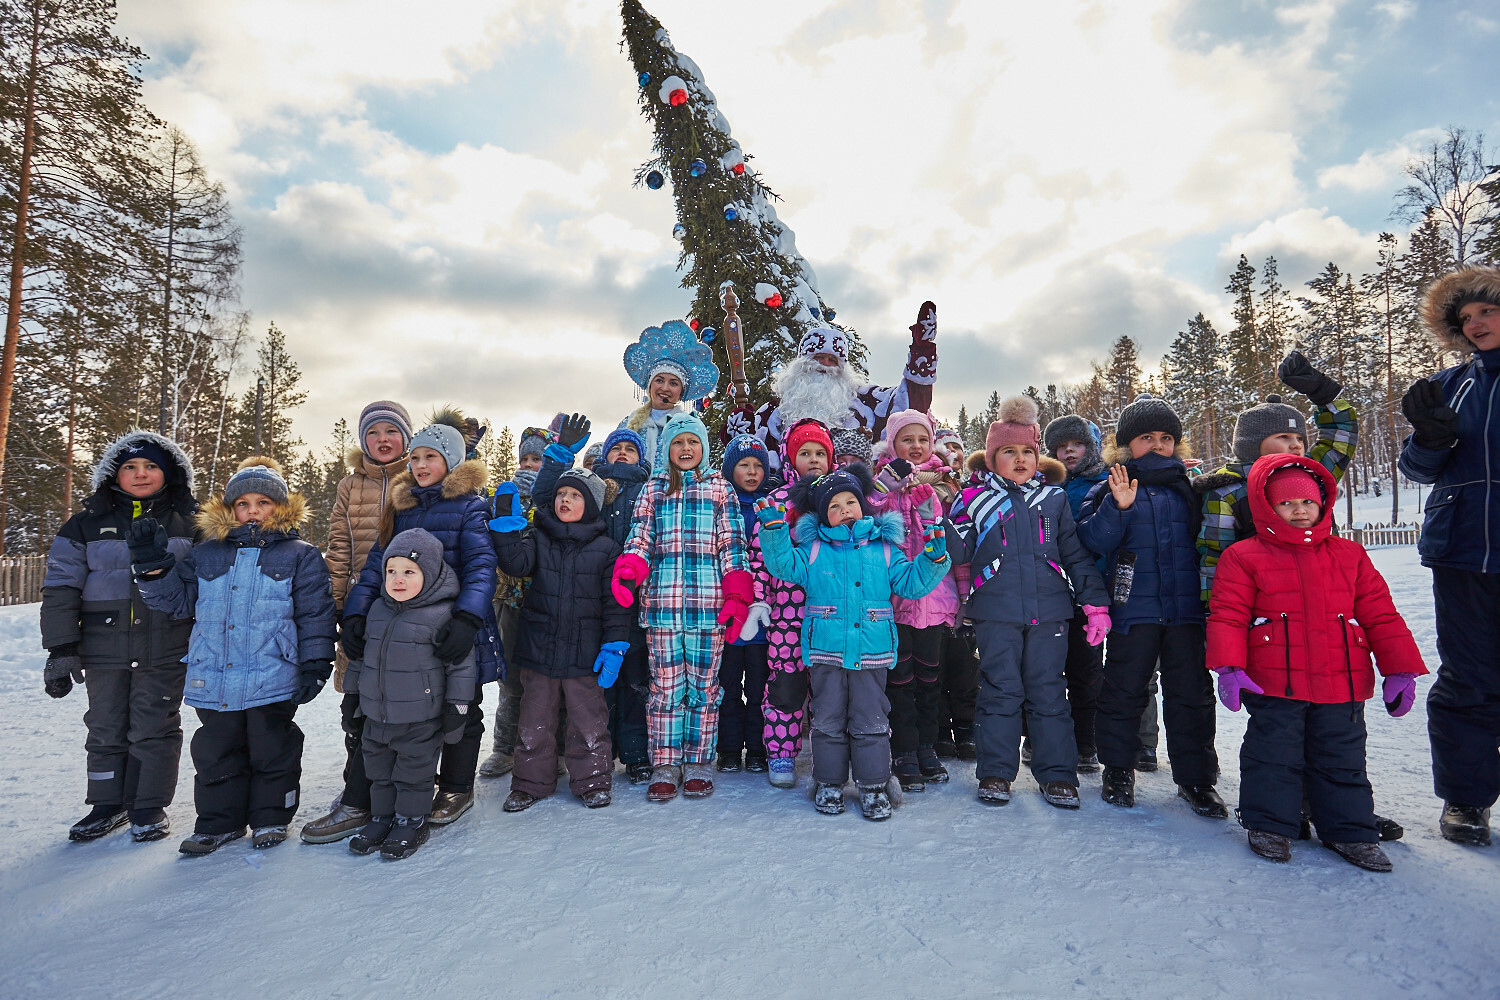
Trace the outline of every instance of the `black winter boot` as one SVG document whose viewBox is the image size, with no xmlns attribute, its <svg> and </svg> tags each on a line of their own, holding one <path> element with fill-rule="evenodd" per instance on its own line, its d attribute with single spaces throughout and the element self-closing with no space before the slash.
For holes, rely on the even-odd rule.
<svg viewBox="0 0 1500 1000">
<path fill-rule="evenodd" d="M 972 727 L 966 726 L 954 726 L 954 736 L 957 759 L 968 761 L 977 760 L 977 747 L 972 734 Z"/>
<path fill-rule="evenodd" d="M 1376 814 L 1375 819 L 1379 840 L 1383 842 L 1398 841 L 1404 836 L 1404 827 L 1393 819 Z"/>
<path fill-rule="evenodd" d="M 1213 786 L 1188 786 L 1178 785 L 1178 796 L 1187 801 L 1195 814 L 1209 818 L 1220 819 L 1227 819 L 1228 813 L 1226 805 Z"/>
<path fill-rule="evenodd" d="M 917 754 L 917 761 L 919 770 L 925 782 L 932 783 L 947 783 L 950 779 L 950 775 L 942 764 L 933 746 L 919 747 Z"/>
<path fill-rule="evenodd" d="M 128 822 L 128 812 L 122 804 L 96 804 L 86 816 L 71 827 L 69 833 L 69 841 L 84 842 L 94 840 L 104 836 Z"/>
<path fill-rule="evenodd" d="M 378 852 L 381 845 L 394 827 L 396 817 L 392 815 L 385 816 L 372 816 L 367 824 L 349 840 L 349 851 L 359 855 L 368 855 Z"/>
<path fill-rule="evenodd" d="M 1488 846 L 1492 843 L 1489 823 L 1490 809 L 1447 802 L 1440 816 L 1440 830 L 1443 837 L 1452 842 L 1476 846 Z"/>
<path fill-rule="evenodd" d="M 1134 786 L 1135 780 L 1133 771 L 1124 768 L 1105 767 L 1102 776 L 1101 798 L 1107 803 L 1131 809 L 1135 804 Z"/>
<path fill-rule="evenodd" d="M 394 826 L 379 847 L 381 857 L 387 860 L 399 860 L 411 857 L 430 838 L 430 827 L 426 816 L 410 817 L 396 815 Z"/>
<path fill-rule="evenodd" d="M 921 792 L 925 790 L 925 782 L 920 768 L 917 762 L 917 755 L 914 751 L 894 757 L 892 764 L 893 775 L 898 779 L 903 792 Z"/>
</svg>

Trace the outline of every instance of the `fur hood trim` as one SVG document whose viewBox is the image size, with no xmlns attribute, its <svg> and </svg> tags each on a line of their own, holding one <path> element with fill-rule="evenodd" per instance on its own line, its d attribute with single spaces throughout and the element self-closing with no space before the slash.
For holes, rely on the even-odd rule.
<svg viewBox="0 0 1500 1000">
<path fill-rule="evenodd" d="M 196 514 L 195 524 L 205 540 L 223 541 L 239 524 L 231 507 L 220 498 L 215 498 Z M 270 516 L 261 526 L 264 532 L 288 532 L 301 526 L 310 516 L 306 500 L 300 493 L 290 493 L 287 503 L 275 505 Z"/>
<path fill-rule="evenodd" d="M 970 473 L 979 473 L 988 471 L 988 463 L 986 453 L 982 450 L 978 450 L 971 453 L 965 461 L 965 469 Z"/>
<path fill-rule="evenodd" d="M 1125 464 L 1132 460 L 1128 446 L 1117 445 L 1112 434 L 1106 441 L 1104 451 L 1106 467 L 1111 467 L 1116 464 Z M 1191 445 L 1185 440 L 1179 440 L 1174 450 L 1174 457 L 1184 461 L 1192 457 Z"/>
<path fill-rule="evenodd" d="M 1201 475 L 1192 480 L 1193 490 L 1202 496 L 1221 488 L 1246 482 L 1244 476 L 1227 467 L 1213 473 Z"/>
<path fill-rule="evenodd" d="M 461 463 L 442 480 L 442 498 L 449 499 L 482 492 L 488 483 L 488 471 L 482 460 L 470 459 Z M 412 492 L 417 488 L 415 479 L 407 469 L 401 473 L 391 482 L 390 507 L 396 510 L 411 509 L 418 504 Z"/>
<path fill-rule="evenodd" d="M 906 532 L 902 515 L 897 511 L 885 511 L 872 515 L 876 529 L 876 539 L 899 547 L 905 538 Z M 815 514 L 805 514 L 798 517 L 793 528 L 793 541 L 800 545 L 808 544 L 817 539 L 820 522 Z"/>
<path fill-rule="evenodd" d="M 1421 318 L 1431 341 L 1441 349 L 1456 351 L 1466 356 L 1473 353 L 1474 345 L 1462 333 L 1457 314 L 1462 303 L 1469 301 L 1481 301 L 1500 304 L 1500 267 L 1470 266 L 1447 274 L 1433 282 L 1424 293 L 1420 309 Z"/>
<path fill-rule="evenodd" d="M 145 440 L 156 445 L 169 455 L 179 466 L 183 475 L 183 483 L 189 495 L 196 493 L 195 473 L 191 460 L 185 451 L 174 441 L 155 433 L 139 429 L 133 429 L 123 434 L 108 445 L 100 455 L 92 471 L 90 479 L 90 493 L 97 492 L 115 478 L 118 470 L 120 455 L 131 442 Z"/>
<path fill-rule="evenodd" d="M 1056 486 L 1063 484 L 1068 478 L 1066 467 L 1061 461 L 1047 456 L 1040 456 L 1038 460 L 1038 470 L 1043 473 L 1045 484 Z"/>
</svg>

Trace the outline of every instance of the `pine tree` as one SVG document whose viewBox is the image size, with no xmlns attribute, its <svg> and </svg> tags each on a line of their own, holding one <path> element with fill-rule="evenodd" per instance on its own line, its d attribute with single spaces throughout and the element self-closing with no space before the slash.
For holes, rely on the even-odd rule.
<svg viewBox="0 0 1500 1000">
<path fill-rule="evenodd" d="M 486 431 L 479 444 L 479 456 L 489 471 L 491 485 L 509 481 L 514 475 L 517 462 L 516 445 L 513 433 L 508 426 L 503 428 L 497 437 L 493 427 L 487 419 L 484 423 Z"/>
<path fill-rule="evenodd" d="M 1225 290 L 1231 296 L 1234 325 L 1225 338 L 1230 388 L 1239 405 L 1252 405 L 1263 398 L 1265 386 L 1266 359 L 1260 356 L 1260 342 L 1254 298 L 1254 285 L 1255 269 L 1242 253 Z"/>
<path fill-rule="evenodd" d="M 972 450 L 971 437 L 971 423 L 965 406 L 961 405 L 957 421 L 956 432 L 963 443 L 966 451 Z"/>
<path fill-rule="evenodd" d="M 1260 288 L 1257 303 L 1257 333 L 1273 368 L 1282 359 L 1292 338 L 1295 314 L 1290 293 L 1279 281 L 1279 266 L 1275 256 L 1268 256 L 1262 265 Z"/>
<path fill-rule="evenodd" d="M 1179 333 L 1161 362 L 1161 392 L 1179 415 L 1186 429 L 1185 434 L 1210 461 L 1227 452 L 1232 436 L 1235 401 L 1233 379 L 1226 365 L 1226 350 L 1222 340 L 1210 321 L 1200 311 L 1188 324 L 1187 329 Z"/>
<path fill-rule="evenodd" d="M 1140 392 L 1141 369 L 1137 346 L 1131 337 L 1124 335 L 1117 339 L 1112 346 L 1105 365 L 1099 373 L 1105 386 L 1105 406 L 1110 415 L 1109 422 L 1112 427 L 1120 410 L 1133 401 Z"/>
<path fill-rule="evenodd" d="M 285 336 L 273 321 L 269 326 L 266 336 L 257 353 L 258 363 L 253 374 L 263 390 L 260 453 L 269 457 L 288 456 L 305 444 L 302 440 L 292 436 L 292 411 L 306 400 L 308 393 L 300 388 L 301 376 L 300 368 L 287 352 Z M 240 418 L 237 436 L 238 454 L 242 457 L 255 451 L 256 425 L 256 384 L 252 383 L 242 398 L 239 409 Z"/>
</svg>

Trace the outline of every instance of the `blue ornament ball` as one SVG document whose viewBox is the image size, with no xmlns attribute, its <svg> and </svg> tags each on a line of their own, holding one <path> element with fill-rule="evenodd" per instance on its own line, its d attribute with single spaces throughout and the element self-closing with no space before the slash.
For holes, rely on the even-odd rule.
<svg viewBox="0 0 1500 1000">
<path fill-rule="evenodd" d="M 647 72 L 644 71 L 639 74 L 638 79 L 639 86 L 645 87 L 651 82 L 651 75 Z"/>
<path fill-rule="evenodd" d="M 652 170 L 646 175 L 645 180 L 648 187 L 653 190 L 660 189 L 664 183 L 664 176 L 660 171 Z"/>
<path fill-rule="evenodd" d="M 696 159 L 691 162 L 689 169 L 690 175 L 695 178 L 703 176 L 707 171 L 707 164 L 701 159 Z"/>
<path fill-rule="evenodd" d="M 681 223 L 674 225 L 672 233 L 675 238 L 682 239 L 687 235 L 687 228 L 682 224 Z"/>
<path fill-rule="evenodd" d="M 810 307 L 810 312 L 813 318 L 815 319 L 819 318 L 820 314 L 820 310 L 816 307 Z"/>
<path fill-rule="evenodd" d="M 739 210 L 733 205 L 726 205 L 723 213 L 726 221 L 736 221 L 739 217 Z"/>
<path fill-rule="evenodd" d="M 712 344 L 716 338 L 717 334 L 716 330 L 712 327 L 703 327 L 699 333 L 699 338 L 703 344 Z"/>
</svg>

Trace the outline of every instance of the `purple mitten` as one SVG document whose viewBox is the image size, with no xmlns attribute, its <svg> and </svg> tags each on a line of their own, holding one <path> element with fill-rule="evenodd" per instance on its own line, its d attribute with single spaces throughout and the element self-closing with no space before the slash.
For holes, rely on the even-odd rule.
<svg viewBox="0 0 1500 1000">
<path fill-rule="evenodd" d="M 1213 668 L 1218 677 L 1217 685 L 1219 697 L 1224 706 L 1234 713 L 1241 709 L 1241 695 L 1244 690 L 1263 695 L 1263 690 L 1253 681 L 1243 669 L 1228 667 Z"/>
<path fill-rule="evenodd" d="M 1389 714 L 1393 717 L 1400 717 L 1406 715 L 1414 704 L 1416 692 L 1416 675 L 1411 673 L 1397 673 L 1385 676 L 1382 686 L 1382 694 Z"/>
</svg>

